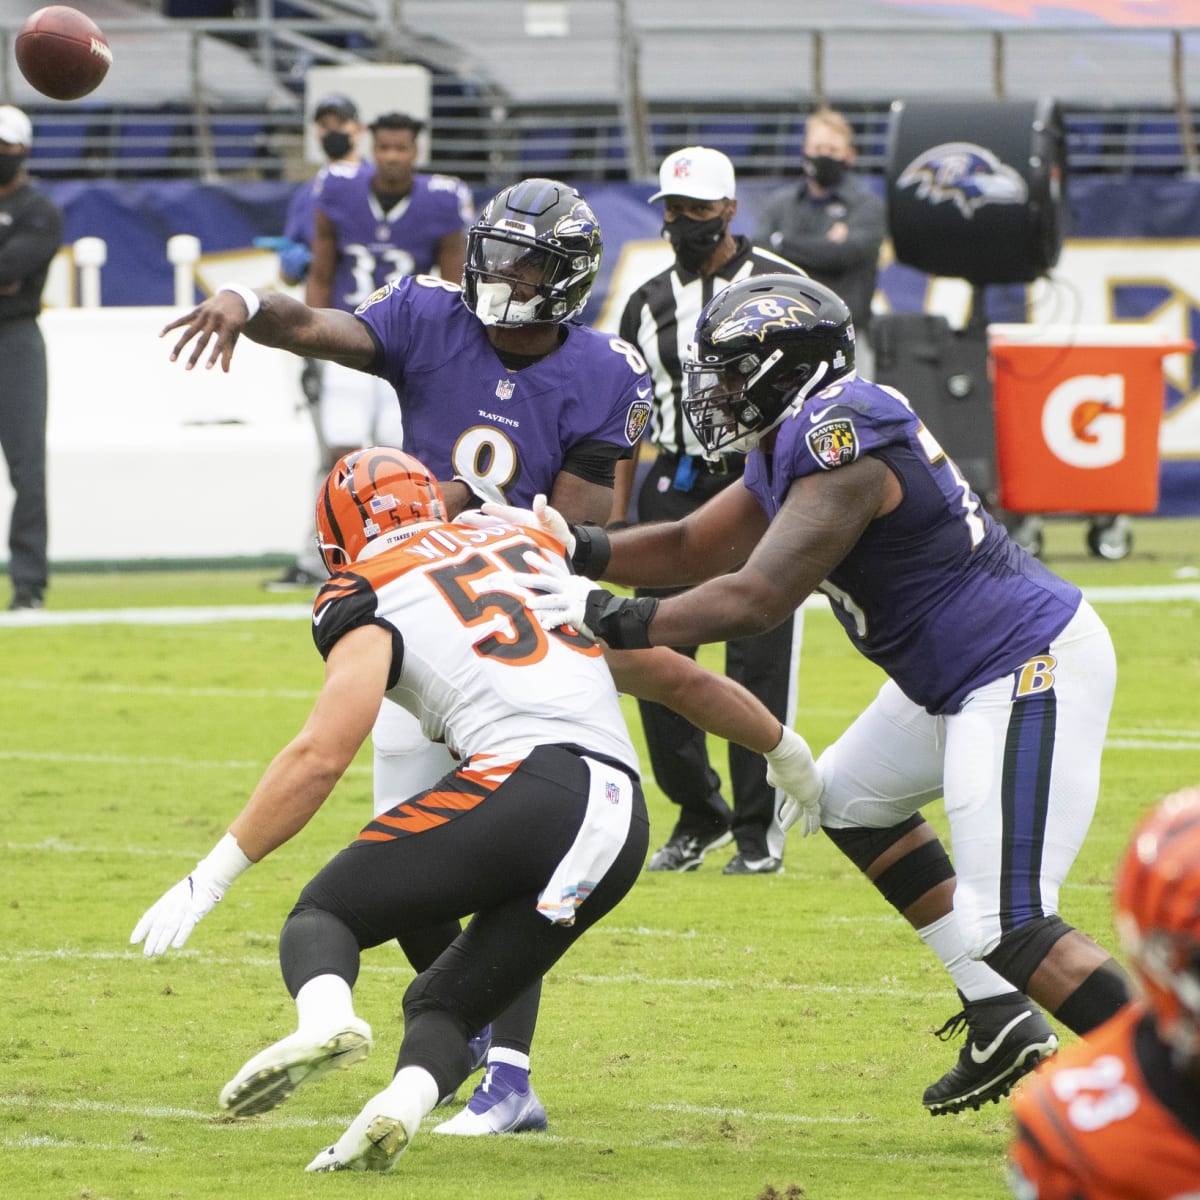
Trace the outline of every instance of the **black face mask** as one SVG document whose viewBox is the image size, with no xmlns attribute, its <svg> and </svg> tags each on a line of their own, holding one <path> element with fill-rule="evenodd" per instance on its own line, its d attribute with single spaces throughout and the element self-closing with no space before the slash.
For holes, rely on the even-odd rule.
<svg viewBox="0 0 1200 1200">
<path fill-rule="evenodd" d="M 708 259 L 722 239 L 727 228 L 724 216 L 717 216 L 705 221 L 699 221 L 678 215 L 672 222 L 664 222 L 662 235 L 670 241 L 679 265 L 690 272 L 697 272 Z"/>
<path fill-rule="evenodd" d="M 15 179 L 27 160 L 27 154 L 0 154 L 0 186 L 8 185 Z"/>
<path fill-rule="evenodd" d="M 323 134 L 321 138 L 322 149 L 327 158 L 333 162 L 344 158 L 351 152 L 353 144 L 351 138 L 347 133 L 337 130 L 332 130 Z"/>
<path fill-rule="evenodd" d="M 834 188 L 844 180 L 850 165 L 843 160 L 827 156 L 809 156 L 804 157 L 803 168 L 806 176 L 822 188 Z"/>
</svg>

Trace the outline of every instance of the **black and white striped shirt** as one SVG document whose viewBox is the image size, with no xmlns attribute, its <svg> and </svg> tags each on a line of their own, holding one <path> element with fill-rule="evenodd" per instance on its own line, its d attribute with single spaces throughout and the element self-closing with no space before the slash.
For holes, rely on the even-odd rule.
<svg viewBox="0 0 1200 1200">
<path fill-rule="evenodd" d="M 701 455 L 702 450 L 685 418 L 682 407 L 683 361 L 694 337 L 697 321 L 705 305 L 727 285 L 750 276 L 775 273 L 805 275 L 804 271 L 772 252 L 752 245 L 746 236 L 736 236 L 736 254 L 711 276 L 701 276 L 682 269 L 677 263 L 646 281 L 628 299 L 620 321 L 619 336 L 635 345 L 648 363 L 653 384 L 652 408 L 646 438 L 661 454 Z"/>
</svg>

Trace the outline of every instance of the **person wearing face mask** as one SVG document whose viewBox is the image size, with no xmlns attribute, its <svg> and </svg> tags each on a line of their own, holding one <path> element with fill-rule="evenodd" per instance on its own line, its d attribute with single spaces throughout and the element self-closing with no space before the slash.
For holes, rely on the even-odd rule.
<svg viewBox="0 0 1200 1200">
<path fill-rule="evenodd" d="M 771 248 L 843 297 L 852 313 L 858 339 L 859 373 L 872 378 L 872 365 L 865 350 L 870 342 L 871 301 L 875 290 L 879 252 L 886 232 L 885 206 L 881 198 L 854 174 L 853 128 L 841 113 L 823 107 L 809 116 L 805 128 L 803 178 L 799 185 L 790 184 L 768 195 L 753 233 L 756 241 Z"/>
<path fill-rule="evenodd" d="M 31 118 L 15 106 L 0 106 L 0 442 L 15 495 L 9 530 L 9 571 L 13 589 L 9 610 L 42 609 L 48 580 L 46 472 L 47 373 L 45 345 L 38 322 L 46 274 L 62 240 L 62 215 L 49 199 L 31 184 L 24 168 L 32 142 Z"/>
<path fill-rule="evenodd" d="M 657 455 L 638 492 L 636 514 L 638 522 L 680 520 L 741 476 L 744 456 L 735 453 L 708 460 L 683 415 L 683 364 L 702 309 L 728 283 L 764 273 L 803 273 L 782 258 L 730 230 L 737 209 L 735 171 L 728 157 L 716 149 L 692 146 L 673 152 L 660 164 L 660 188 L 649 200 L 663 203 L 663 235 L 675 252 L 674 264 L 643 283 L 627 300 L 620 322 L 620 336 L 638 348 L 650 369 L 653 393 L 647 438 Z M 723 869 L 726 874 L 772 874 L 782 870 L 783 834 L 777 815 L 781 795 L 767 783 L 764 759 L 729 743 L 732 809 L 721 793 L 721 780 L 709 761 L 705 732 L 679 714 L 652 701 L 638 700 L 652 768 L 659 787 L 680 810 L 674 831 L 648 861 L 647 870 L 685 872 L 697 869 L 708 851 L 736 840 L 738 850 Z M 793 725 L 802 618 L 798 613 L 770 633 L 726 643 L 726 673 L 754 694 L 787 728 Z M 619 464 L 613 516 L 623 516 L 632 487 L 633 460 Z M 677 590 L 638 592 L 642 595 L 672 595 Z M 695 657 L 694 646 L 682 651 Z"/>
</svg>

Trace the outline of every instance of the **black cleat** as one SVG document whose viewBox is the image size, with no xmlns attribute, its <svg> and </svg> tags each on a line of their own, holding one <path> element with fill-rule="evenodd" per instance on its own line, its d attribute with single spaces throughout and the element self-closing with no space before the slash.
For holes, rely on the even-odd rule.
<svg viewBox="0 0 1200 1200">
<path fill-rule="evenodd" d="M 1008 1093 L 1017 1081 L 1057 1050 L 1058 1040 L 1038 1006 L 1021 993 L 1015 992 L 976 1001 L 964 1001 L 964 1008 L 937 1031 L 936 1036 L 945 1041 L 951 1040 L 965 1027 L 969 1033 L 955 1067 L 924 1091 L 923 1104 L 933 1116 L 959 1112 L 967 1108 L 978 1110 L 984 1102 L 996 1102 Z"/>
<path fill-rule="evenodd" d="M 649 871 L 680 872 L 689 872 L 697 869 L 709 851 L 726 845 L 732 841 L 732 834 L 728 829 L 701 836 L 676 833 L 659 849 L 650 858 L 645 869 Z"/>
</svg>

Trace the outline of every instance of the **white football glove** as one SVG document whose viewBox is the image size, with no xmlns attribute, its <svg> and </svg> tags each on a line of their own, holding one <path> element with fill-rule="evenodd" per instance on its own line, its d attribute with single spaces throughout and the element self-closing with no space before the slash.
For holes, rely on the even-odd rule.
<svg viewBox="0 0 1200 1200">
<path fill-rule="evenodd" d="M 565 560 L 545 557 L 534 552 L 526 552 L 524 559 L 534 572 L 530 574 L 514 574 L 513 578 L 516 583 L 536 593 L 525 605 L 535 615 L 544 629 L 551 630 L 565 624 L 571 625 L 594 642 L 597 635 L 586 626 L 585 615 L 588 596 L 594 591 L 599 590 L 594 582 L 571 572 Z"/>
<path fill-rule="evenodd" d="M 802 836 L 806 837 L 820 830 L 820 800 L 822 785 L 811 751 L 806 741 L 796 732 L 785 727 L 780 741 L 774 749 L 766 753 L 767 769 L 766 778 L 769 785 L 784 791 L 785 799 L 780 814 L 780 823 L 785 832 L 798 823 Z"/>
<path fill-rule="evenodd" d="M 502 523 L 533 529 L 545 533 L 562 545 L 568 556 L 574 553 L 577 540 L 571 533 L 567 522 L 557 510 L 548 504 L 546 496 L 540 493 L 534 497 L 532 510 L 488 501 L 483 504 L 479 510 L 468 510 L 459 515 L 457 522 L 479 527 Z"/>
<path fill-rule="evenodd" d="M 171 888 L 143 914 L 130 936 L 130 944 L 135 945 L 145 940 L 143 952 L 146 957 L 155 957 L 169 949 L 182 947 L 195 926 L 221 899 L 232 882 L 251 864 L 251 860 L 243 853 L 233 835 L 227 833 L 209 855 L 199 862 L 191 874 Z"/>
</svg>

